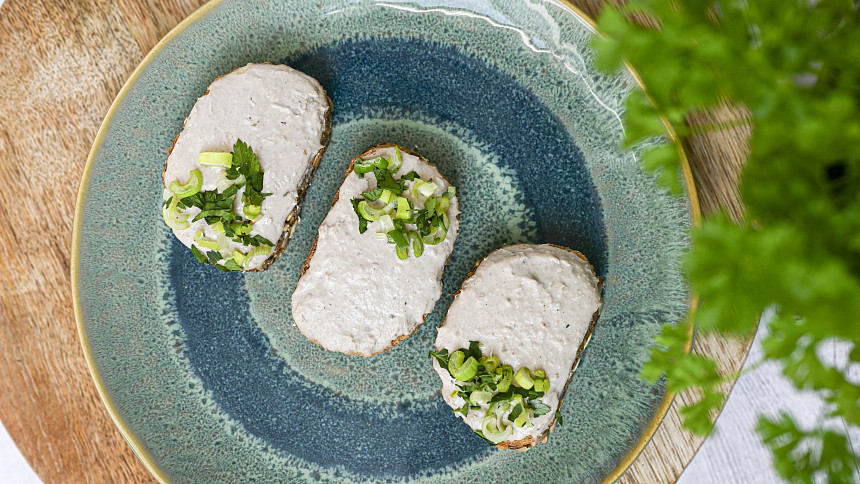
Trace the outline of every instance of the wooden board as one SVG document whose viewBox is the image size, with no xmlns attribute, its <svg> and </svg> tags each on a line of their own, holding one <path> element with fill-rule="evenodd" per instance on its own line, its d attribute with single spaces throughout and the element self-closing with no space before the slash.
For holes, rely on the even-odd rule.
<svg viewBox="0 0 860 484">
<path fill-rule="evenodd" d="M 38 475 L 46 482 L 152 482 L 151 478 L 115 429 L 97 395 L 80 348 L 73 313 L 70 288 L 70 243 L 75 197 L 88 150 L 102 120 L 118 90 L 144 56 L 167 31 L 202 4 L 203 0 L 7 0 L 0 13 L 0 156 L 0 292 L 0 419 Z M 727 205 L 738 214 L 734 181 L 745 152 L 747 129 L 736 128 L 697 137 L 687 146 L 705 210 Z M 674 481 L 702 442 L 679 430 L 677 400 L 655 437 L 620 482 L 660 483 Z M 725 370 L 738 370 L 746 354 L 748 343 L 707 338 L 696 341 L 695 350 L 716 357 Z M 575 1 L 592 15 L 599 3 L 593 0 Z M 728 107 L 720 116 L 737 117 Z M 707 116 L 690 122 L 708 122 Z"/>
</svg>

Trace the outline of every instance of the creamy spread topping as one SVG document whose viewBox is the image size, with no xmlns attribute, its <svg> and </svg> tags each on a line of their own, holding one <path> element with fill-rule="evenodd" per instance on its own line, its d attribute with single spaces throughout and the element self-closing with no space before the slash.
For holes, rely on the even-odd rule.
<svg viewBox="0 0 860 484">
<path fill-rule="evenodd" d="M 470 341 L 478 341 L 484 357 L 494 356 L 517 371 L 522 368 L 544 371 L 549 383 L 549 390 L 539 399 L 550 408 L 547 413 L 531 419 L 532 427 L 518 428 L 506 417 L 501 420 L 514 428 L 508 441 L 522 440 L 530 436 L 537 440 L 551 425 L 581 344 L 586 336 L 594 314 L 601 306 L 598 279 L 587 262 L 573 252 L 553 246 L 520 244 L 499 249 L 485 258 L 466 281 L 452 303 L 443 325 L 438 330 L 435 349 L 453 352 L 469 346 Z M 434 360 L 433 365 L 443 382 L 442 395 L 447 404 L 456 410 L 467 402 L 460 396 L 455 394 L 457 381 Z M 463 419 L 473 430 L 479 430 L 490 406 L 485 404 L 478 409 L 470 409 Z"/>
<path fill-rule="evenodd" d="M 264 175 L 262 192 L 272 194 L 263 200 L 260 215 L 249 235 L 258 235 L 274 243 L 279 240 L 289 214 L 296 209 L 299 188 L 313 167 L 313 160 L 322 148 L 322 137 L 326 127 L 326 113 L 329 108 L 324 91 L 316 80 L 285 65 L 250 64 L 217 79 L 209 86 L 208 93 L 196 102 L 168 158 L 163 180 L 166 188 L 173 180 L 185 185 L 192 170 L 200 170 L 203 180 L 201 191 L 217 190 L 223 181 L 224 168 L 202 165 L 197 161 L 201 152 L 230 152 L 237 139 L 246 142 L 257 156 Z M 202 231 L 205 238 L 215 240 L 218 235 L 204 220 L 192 221 L 201 209 L 193 207 L 186 210 L 190 227 L 173 232 L 186 247 L 197 246 L 193 236 Z M 229 253 L 237 249 L 247 254 L 252 247 L 231 240 L 222 252 Z M 245 269 L 252 269 L 262 264 L 268 256 L 260 255 L 245 262 Z M 241 189 L 235 198 L 234 213 L 241 215 L 243 207 Z"/>
<path fill-rule="evenodd" d="M 320 226 L 314 254 L 306 271 L 299 280 L 292 297 L 292 314 L 297 325 L 304 335 L 329 350 L 369 356 L 391 347 L 394 340 L 412 333 L 432 309 L 442 292 L 441 278 L 445 264 L 452 250 L 459 225 L 458 198 L 451 198 L 448 213 L 450 224 L 447 237 L 438 245 L 425 245 L 421 257 L 409 257 L 403 261 L 395 255 L 395 246 L 377 238 L 381 221 L 370 221 L 365 232 L 359 233 L 359 222 L 351 201 L 363 193 L 378 188 L 373 173 L 362 177 L 352 171 L 340 186 L 338 199 Z M 422 179 L 436 182 L 435 196 L 441 196 L 450 185 L 434 166 L 422 161 L 419 157 L 403 151 L 399 175 L 415 171 Z M 365 160 L 377 157 L 395 158 L 394 147 L 381 147 L 362 156 Z M 423 197 L 416 197 L 407 189 L 403 194 L 417 208 L 423 208 Z"/>
</svg>

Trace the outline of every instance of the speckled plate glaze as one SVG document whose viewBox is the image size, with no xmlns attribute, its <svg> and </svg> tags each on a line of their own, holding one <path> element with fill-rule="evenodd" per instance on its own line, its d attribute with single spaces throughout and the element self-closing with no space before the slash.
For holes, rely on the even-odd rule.
<svg viewBox="0 0 860 484">
<path fill-rule="evenodd" d="M 595 73 L 588 44 L 593 28 L 570 8 L 557 2 L 365 1 L 223 1 L 209 4 L 179 25 L 144 61 L 120 93 L 93 145 L 78 199 L 73 246 L 73 288 L 83 347 L 99 391 L 119 429 L 151 472 L 160 480 L 177 482 L 418 481 L 437 482 L 597 482 L 616 479 L 643 447 L 669 405 L 663 386 L 640 382 L 638 373 L 661 322 L 685 317 L 692 300 L 682 279 L 679 260 L 689 242 L 685 234 L 698 213 L 694 193 L 678 199 L 665 193 L 638 167 L 637 152 L 620 152 L 622 102 L 636 81 L 628 72 L 610 78 Z M 248 62 L 284 62 L 317 78 L 335 103 L 331 142 L 307 195 L 293 240 L 278 261 L 265 273 L 225 274 L 197 262 L 160 221 L 161 172 L 167 151 L 191 107 L 213 79 Z M 606 280 L 603 313 L 561 408 L 564 422 L 547 443 L 523 454 L 485 446 L 445 405 L 427 355 L 451 297 L 476 262 L 495 249 L 514 242 L 550 242 L 581 250 Z M 445 294 L 417 333 L 390 351 L 369 359 L 328 352 L 305 340 L 293 325 L 289 298 L 317 231 L 352 156 L 379 142 L 394 142 L 417 151 L 437 165 L 457 187 L 462 209 L 462 227 L 444 277 Z"/>
</svg>

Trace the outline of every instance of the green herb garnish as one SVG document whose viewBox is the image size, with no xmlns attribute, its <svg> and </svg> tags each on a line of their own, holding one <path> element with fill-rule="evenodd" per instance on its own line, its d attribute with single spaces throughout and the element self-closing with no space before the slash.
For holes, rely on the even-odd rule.
<svg viewBox="0 0 860 484">
<path fill-rule="evenodd" d="M 413 201 L 403 196 L 406 191 L 406 181 L 413 181 L 422 189 L 413 191 L 412 197 L 421 198 L 432 194 L 431 189 L 435 190 L 436 184 L 429 181 L 421 180 L 417 172 L 412 171 L 398 178 L 393 177 L 403 162 L 398 148 L 394 160 L 379 157 L 368 160 L 357 160 L 353 165 L 353 171 L 360 177 L 372 172 L 377 182 L 377 188 L 360 194 L 362 198 L 351 199 L 359 224 L 359 233 L 365 233 L 369 222 L 385 219 L 382 225 L 382 238 L 395 245 L 395 251 L 399 259 L 408 259 L 410 246 L 415 257 L 422 257 L 426 245 L 436 245 L 445 240 L 449 226 L 447 211 L 450 205 L 450 199 L 455 196 L 455 187 L 450 187 L 440 196 L 427 196 L 422 209 L 415 208 Z M 387 214 L 393 219 L 393 225 L 385 218 Z M 415 228 L 407 227 L 407 223 Z"/>
<path fill-rule="evenodd" d="M 501 419 L 506 411 L 510 409 L 507 419 L 519 427 L 531 426 L 530 418 L 550 413 L 550 408 L 539 399 L 549 390 L 549 382 L 542 370 L 531 371 L 526 368 L 520 368 L 517 374 L 522 375 L 528 374 L 533 383 L 540 382 L 541 391 L 525 388 L 511 384 L 514 380 L 512 366 L 502 365 L 497 357 L 483 357 L 479 342 L 470 340 L 469 347 L 450 353 L 445 349 L 436 352 L 430 351 L 429 356 L 435 358 L 441 368 L 446 369 L 453 379 L 457 390 L 452 396 L 462 397 L 466 402 L 463 406 L 452 411 L 466 416 L 469 409 L 479 409 L 488 404 L 488 410 L 482 428 L 490 430 L 491 438 L 501 438 L 494 443 L 502 441 L 509 433 Z M 488 435 L 485 431 L 480 436 L 486 440 Z M 560 422 L 558 411 L 555 415 Z"/>
<path fill-rule="evenodd" d="M 164 221 L 172 228 L 180 230 L 190 226 L 185 220 L 189 216 L 178 211 L 194 207 L 201 209 L 191 222 L 203 220 L 217 232 L 222 234 L 231 240 L 253 248 L 264 246 L 274 247 L 274 243 L 259 235 L 250 235 L 254 221 L 259 216 L 263 201 L 271 193 L 262 193 L 264 175 L 258 160 L 251 147 L 238 139 L 233 147 L 232 153 L 201 153 L 206 165 L 222 167 L 227 179 L 234 183 L 222 191 L 215 190 L 201 191 L 202 178 L 200 170 L 194 170 L 190 173 L 189 182 L 184 185 L 172 182 L 171 187 L 174 197 L 163 205 Z M 239 271 L 243 269 L 242 264 L 247 258 L 241 251 L 227 259 L 217 250 L 211 250 L 204 255 L 197 246 L 192 245 L 192 253 L 199 262 L 214 265 L 222 271 Z M 235 197 L 239 190 L 244 187 L 244 191 L 242 195 L 243 215 L 236 215 L 235 210 L 236 202 Z M 208 242 L 214 246 L 215 242 Z"/>
</svg>

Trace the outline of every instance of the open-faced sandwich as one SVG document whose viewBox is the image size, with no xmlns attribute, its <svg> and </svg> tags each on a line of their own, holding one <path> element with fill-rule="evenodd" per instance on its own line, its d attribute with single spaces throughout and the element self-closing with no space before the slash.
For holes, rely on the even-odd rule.
<svg viewBox="0 0 860 484">
<path fill-rule="evenodd" d="M 442 395 L 446 403 L 480 436 L 500 448 L 526 450 L 546 440 L 549 432 L 554 428 L 566 387 L 590 338 L 601 308 L 602 282 L 583 255 L 573 250 L 551 245 L 518 244 L 496 250 L 481 261 L 460 288 L 437 335 L 435 352 L 431 352 L 434 368 L 442 381 Z"/>
<path fill-rule="evenodd" d="M 381 144 L 371 148 L 353 160 L 339 189 L 332 207 L 323 222 L 292 297 L 292 315 L 299 330 L 311 340 L 327 349 L 353 355 L 371 356 L 392 347 L 415 331 L 434 306 L 441 294 L 443 269 L 454 245 L 459 225 L 459 209 L 455 189 L 435 167 L 417 154 L 395 145 Z"/>
<path fill-rule="evenodd" d="M 215 80 L 194 106 L 170 149 L 162 176 L 165 190 L 162 212 L 166 224 L 200 262 L 212 264 L 223 271 L 262 271 L 269 267 L 285 248 L 297 219 L 302 198 L 329 140 L 331 117 L 331 104 L 320 84 L 314 79 L 285 65 L 249 64 Z"/>
</svg>

